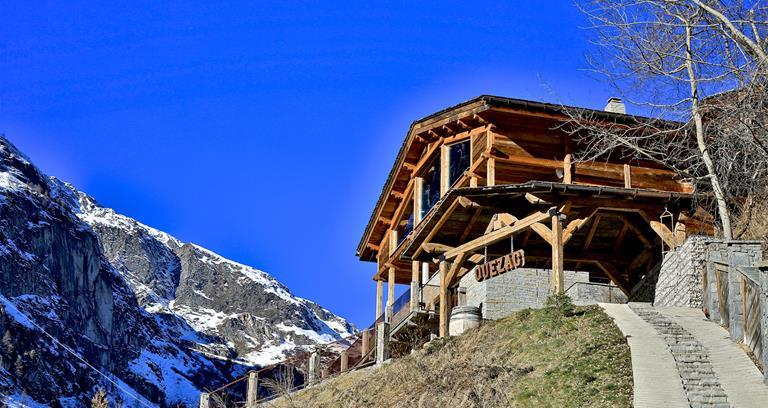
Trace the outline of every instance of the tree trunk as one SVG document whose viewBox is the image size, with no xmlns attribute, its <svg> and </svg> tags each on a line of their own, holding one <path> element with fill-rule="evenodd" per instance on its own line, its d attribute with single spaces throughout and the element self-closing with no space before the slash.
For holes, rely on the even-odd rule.
<svg viewBox="0 0 768 408">
<path fill-rule="evenodd" d="M 722 226 L 723 237 L 727 240 L 733 240 L 733 235 L 729 211 L 723 190 L 713 162 L 709 152 L 707 142 L 705 138 L 703 123 L 700 107 L 698 91 L 698 83 L 696 73 L 693 66 L 693 58 L 691 48 L 691 42 L 692 30 L 690 22 L 686 21 L 686 68 L 688 73 L 691 92 L 691 113 L 694 120 L 697 144 L 707 171 L 717 203 L 718 213 Z"/>
</svg>

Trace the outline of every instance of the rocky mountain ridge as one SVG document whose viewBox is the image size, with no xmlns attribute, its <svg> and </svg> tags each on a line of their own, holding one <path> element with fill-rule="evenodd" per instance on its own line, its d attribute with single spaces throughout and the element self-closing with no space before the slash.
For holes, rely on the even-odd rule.
<svg viewBox="0 0 768 408">
<path fill-rule="evenodd" d="M 245 372 L 250 367 L 272 363 L 303 346 L 333 341 L 356 331 L 348 322 L 309 300 L 294 296 L 287 288 L 265 272 L 234 262 L 199 246 L 183 241 L 102 206 L 73 186 L 43 174 L 5 138 L 0 136 L 0 321 L 3 346 L 0 350 L 0 392 L 10 405 L 82 406 L 98 384 L 112 390 L 127 402 L 138 396 L 142 403 L 168 405 L 179 401 L 193 406 L 200 391 L 210 389 Z"/>
</svg>

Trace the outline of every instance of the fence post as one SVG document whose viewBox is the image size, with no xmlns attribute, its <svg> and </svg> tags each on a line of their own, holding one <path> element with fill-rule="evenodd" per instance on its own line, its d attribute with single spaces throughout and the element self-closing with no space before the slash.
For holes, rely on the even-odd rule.
<svg viewBox="0 0 768 408">
<path fill-rule="evenodd" d="M 200 398 L 199 404 L 199 408 L 210 408 L 210 395 L 207 393 L 201 393 Z"/>
<path fill-rule="evenodd" d="M 317 351 L 313 351 L 310 356 L 309 361 L 309 385 L 312 385 L 318 382 L 319 378 L 320 370 L 320 362 L 319 355 Z"/>
<path fill-rule="evenodd" d="M 345 350 L 341 352 L 340 361 L 340 372 L 344 372 L 348 370 L 348 352 L 349 351 Z"/>
<path fill-rule="evenodd" d="M 376 333 L 377 338 L 376 341 L 376 365 L 379 366 L 383 364 L 383 362 L 389 359 L 389 330 L 390 326 L 388 322 L 379 322 Z"/>
<path fill-rule="evenodd" d="M 370 349 L 370 330 L 367 329 L 362 332 L 362 356 L 366 355 Z"/>
<path fill-rule="evenodd" d="M 246 393 L 247 397 L 246 396 L 247 407 L 255 406 L 258 399 L 258 373 L 254 371 L 250 371 L 248 375 L 247 389 Z"/>
</svg>

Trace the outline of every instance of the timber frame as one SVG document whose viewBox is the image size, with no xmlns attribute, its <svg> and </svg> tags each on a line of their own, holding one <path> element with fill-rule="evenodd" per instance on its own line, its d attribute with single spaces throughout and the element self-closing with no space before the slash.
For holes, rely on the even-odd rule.
<svg viewBox="0 0 768 408">
<path fill-rule="evenodd" d="M 552 270 L 552 293 L 562 293 L 564 269 L 586 271 L 597 281 L 610 281 L 627 294 L 661 259 L 661 246 L 674 247 L 681 244 L 687 233 L 712 233 L 710 220 L 694 217 L 692 186 L 678 178 L 674 172 L 653 162 L 608 157 L 598 162 L 574 162 L 572 153 L 579 148 L 579 138 L 569 136 L 561 127 L 567 120 L 562 106 L 493 96 L 481 96 L 414 122 L 410 128 L 357 249 L 360 260 L 378 263 L 373 279 L 377 282 L 377 319 L 382 315 L 383 282 L 388 282 L 385 320 L 389 321 L 395 312 L 395 284 L 410 284 L 411 312 L 425 311 L 439 316 L 439 333 L 445 335 L 451 305 L 456 304 L 455 288 L 461 278 L 476 265 L 517 248 L 525 251 L 526 265 Z M 463 173 L 454 180 L 449 180 L 451 147 L 460 142 L 469 142 L 469 158 Z M 425 209 L 425 171 L 429 168 L 439 172 L 439 201 Z M 609 127 L 638 122 L 638 117 L 616 113 L 569 107 L 588 111 Z M 427 296 L 422 288 L 434 276 L 439 283 L 438 293 Z M 674 225 L 661 224 L 659 217 L 666 209 L 674 214 Z"/>
</svg>

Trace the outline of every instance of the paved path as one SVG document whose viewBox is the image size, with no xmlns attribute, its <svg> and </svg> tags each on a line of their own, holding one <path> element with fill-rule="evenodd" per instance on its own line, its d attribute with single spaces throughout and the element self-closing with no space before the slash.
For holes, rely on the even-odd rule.
<svg viewBox="0 0 768 408">
<path fill-rule="evenodd" d="M 655 307 L 654 309 L 682 327 L 696 338 L 707 350 L 715 373 L 730 402 L 737 408 L 762 407 L 768 407 L 768 387 L 763 382 L 763 376 L 743 350 L 731 340 L 727 331 L 719 325 L 706 319 L 700 310 L 687 308 L 677 308 Z"/>
<path fill-rule="evenodd" d="M 612 317 L 621 331 L 626 336 L 630 347 L 633 373 L 634 391 L 633 406 L 637 408 L 658 408 L 662 407 L 671 408 L 690 408 L 675 361 L 664 340 L 651 325 L 647 323 L 634 313 L 626 304 L 600 304 L 607 314 Z"/>
</svg>

